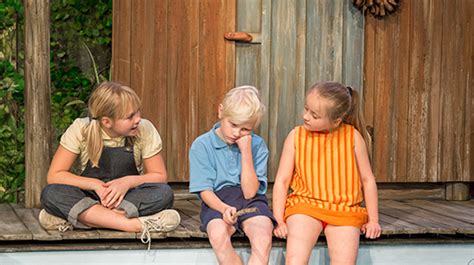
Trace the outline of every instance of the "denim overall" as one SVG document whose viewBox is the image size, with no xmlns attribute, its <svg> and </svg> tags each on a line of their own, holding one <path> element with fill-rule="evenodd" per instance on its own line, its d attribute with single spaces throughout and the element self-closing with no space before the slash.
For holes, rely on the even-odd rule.
<svg viewBox="0 0 474 265">
<path fill-rule="evenodd" d="M 49 213 L 67 220 L 75 227 L 80 228 L 90 228 L 79 222 L 77 218 L 83 212 L 93 206 L 100 203 L 100 198 L 93 190 L 83 190 L 74 186 L 62 184 L 49 184 L 43 190 L 41 196 L 41 202 L 44 209 Z M 173 206 L 173 192 L 168 184 L 162 183 L 144 183 L 128 191 L 117 209 L 125 211 L 128 218 L 150 215 Z M 92 167 L 90 160 L 80 176 L 99 179 L 105 182 L 125 176 L 132 175 L 139 175 L 135 162 L 133 148 L 132 144 L 127 144 L 122 147 L 104 147 L 99 162 L 99 167 Z"/>
</svg>

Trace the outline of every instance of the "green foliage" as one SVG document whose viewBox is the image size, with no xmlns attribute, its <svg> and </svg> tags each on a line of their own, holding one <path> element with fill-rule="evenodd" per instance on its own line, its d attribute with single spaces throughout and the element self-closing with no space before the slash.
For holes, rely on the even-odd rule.
<svg viewBox="0 0 474 265">
<path fill-rule="evenodd" d="M 24 155 L 24 118 L 23 120 L 24 108 L 23 95 L 24 85 L 23 76 L 17 73 L 12 64 L 6 60 L 0 63 L 0 74 L 1 78 L 0 83 L 0 145 L 0 201 L 17 201 L 17 192 L 23 185 L 25 176 Z"/>
<path fill-rule="evenodd" d="M 50 46 L 51 52 L 51 62 L 50 66 L 52 91 L 51 96 L 52 120 L 56 141 L 51 145 L 55 147 L 61 135 L 74 119 L 86 114 L 86 102 L 91 90 L 96 86 L 98 79 L 107 81 L 111 54 L 112 20 L 112 0 L 52 0 L 50 4 L 51 10 Z M 24 85 L 22 64 L 23 46 L 23 39 L 24 8 L 21 0 L 1 0 L 0 5 L 0 156 L 0 201 L 14 202 L 18 200 L 17 195 L 23 188 L 25 175 L 24 156 Z"/>
<path fill-rule="evenodd" d="M 78 63 L 78 56 L 82 56 L 90 60 L 89 68 L 96 68 L 97 66 L 90 52 L 89 47 L 96 51 L 107 51 L 105 60 L 106 64 L 102 69 L 108 69 L 110 60 L 112 28 L 112 0 L 57 0 L 51 2 L 51 77 L 53 90 L 52 95 L 52 118 L 57 138 L 62 134 L 75 118 L 85 115 L 85 103 L 90 92 L 97 83 L 96 78 L 97 70 L 84 71 Z M 107 75 L 102 79 L 108 79 Z"/>
</svg>

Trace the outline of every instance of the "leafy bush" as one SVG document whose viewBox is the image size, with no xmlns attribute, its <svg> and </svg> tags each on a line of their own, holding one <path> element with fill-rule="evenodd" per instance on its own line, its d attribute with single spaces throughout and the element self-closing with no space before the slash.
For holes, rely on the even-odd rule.
<svg viewBox="0 0 474 265">
<path fill-rule="evenodd" d="M 1 78 L 0 83 L 1 88 L 0 93 L 0 175 L 0 200 L 5 201 L 17 201 L 17 192 L 23 185 L 25 176 L 24 155 L 24 121 L 23 116 L 24 112 L 23 95 L 24 83 L 23 76 L 17 73 L 11 63 L 7 61 L 0 62 L 0 74 Z"/>
</svg>

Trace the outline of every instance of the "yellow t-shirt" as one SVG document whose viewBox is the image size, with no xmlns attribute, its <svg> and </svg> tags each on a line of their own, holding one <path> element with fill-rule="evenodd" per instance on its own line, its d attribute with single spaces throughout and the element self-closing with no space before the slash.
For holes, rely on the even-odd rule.
<svg viewBox="0 0 474 265">
<path fill-rule="evenodd" d="M 134 156 L 137 169 L 141 175 L 143 173 L 143 160 L 159 153 L 162 149 L 162 141 L 158 132 L 152 123 L 145 119 L 141 119 L 139 126 L 139 136 L 134 145 Z M 79 155 L 78 166 L 79 172 L 82 172 L 85 168 L 89 159 L 88 153 L 85 151 L 86 143 L 82 134 L 82 129 L 90 122 L 89 118 L 78 118 L 71 124 L 61 138 L 60 145 L 69 151 Z M 111 147 L 121 147 L 125 145 L 125 136 L 112 138 L 105 133 L 102 129 L 101 131 L 104 146 Z"/>
</svg>

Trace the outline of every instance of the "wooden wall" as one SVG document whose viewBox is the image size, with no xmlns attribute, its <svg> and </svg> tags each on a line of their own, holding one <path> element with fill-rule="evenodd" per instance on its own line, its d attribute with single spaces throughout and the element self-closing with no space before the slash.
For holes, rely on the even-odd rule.
<svg viewBox="0 0 474 265">
<path fill-rule="evenodd" d="M 271 151 L 269 179 L 273 180 L 284 139 L 292 128 L 300 123 L 305 90 L 314 82 L 322 80 L 339 80 L 360 89 L 362 81 L 363 29 L 363 16 L 347 1 L 335 1 L 319 0 L 315 1 L 227 0 L 178 0 L 149 1 L 114 0 L 113 53 L 113 78 L 131 86 L 142 98 L 144 116 L 154 122 L 166 143 L 164 153 L 171 181 L 188 181 L 188 150 L 192 141 L 197 135 L 207 131 L 216 119 L 217 105 L 227 90 L 237 85 L 250 84 L 260 89 L 268 111 L 259 132 L 266 139 Z M 248 45 L 224 40 L 223 33 L 237 30 L 256 32 L 258 39 Z"/>
<path fill-rule="evenodd" d="M 378 20 L 369 15 L 366 17 L 365 44 L 364 94 L 366 103 L 365 108 L 368 123 L 374 127 L 375 153 L 373 162 L 378 182 L 433 182 L 474 181 L 473 168 L 474 160 L 472 152 L 473 134 L 473 73 L 474 0 L 409 0 L 401 2 L 401 9 L 396 13 Z"/>
<path fill-rule="evenodd" d="M 378 182 L 461 182 L 474 181 L 472 168 L 474 157 L 472 150 L 474 117 L 473 112 L 473 28 L 474 0 L 403 0 L 397 12 L 378 20 L 369 15 L 364 18 L 353 6 L 351 0 L 161 0 L 114 0 L 113 43 L 113 78 L 131 86 L 142 97 L 144 116 L 154 122 L 165 142 L 164 154 L 171 181 L 188 181 L 188 148 L 195 137 L 208 130 L 215 120 L 217 105 L 226 91 L 235 85 L 251 84 L 260 89 L 268 110 L 259 132 L 266 140 L 270 149 L 269 179 L 273 181 L 283 142 L 288 132 L 300 122 L 305 90 L 315 82 L 325 80 L 336 80 L 352 86 L 364 93 L 366 120 L 374 129 L 374 150 L 373 165 Z M 224 40 L 223 33 L 236 30 L 251 32 L 256 38 L 250 43 L 237 43 Z"/>
<path fill-rule="evenodd" d="M 208 130 L 217 118 L 217 105 L 222 96 L 234 83 L 234 45 L 224 40 L 223 33 L 235 30 L 235 0 L 190 1 L 183 0 L 113 0 L 113 29 L 112 78 L 132 87 L 142 99 L 143 106 L 142 115 L 154 123 L 163 139 L 164 145 L 163 155 L 166 161 L 170 181 L 188 181 L 188 149 L 194 139 L 200 134 Z"/>
</svg>

